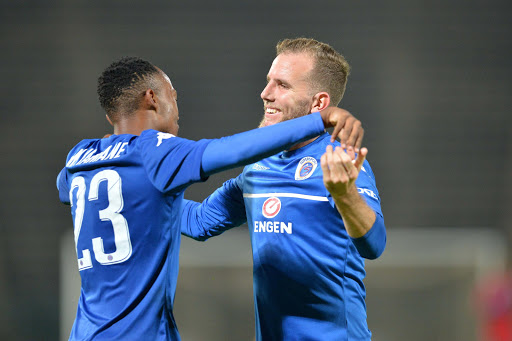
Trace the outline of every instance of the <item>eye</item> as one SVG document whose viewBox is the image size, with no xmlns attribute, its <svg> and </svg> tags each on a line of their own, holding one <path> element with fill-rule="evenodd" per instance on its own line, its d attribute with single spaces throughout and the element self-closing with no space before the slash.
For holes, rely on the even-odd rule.
<svg viewBox="0 0 512 341">
<path fill-rule="evenodd" d="M 284 89 L 290 88 L 288 86 L 288 85 L 282 82 L 278 82 L 278 86 Z"/>
</svg>

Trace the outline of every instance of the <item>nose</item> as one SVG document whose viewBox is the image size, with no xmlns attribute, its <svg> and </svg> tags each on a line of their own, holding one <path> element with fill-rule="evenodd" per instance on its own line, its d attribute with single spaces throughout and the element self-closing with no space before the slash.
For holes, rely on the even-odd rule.
<svg viewBox="0 0 512 341">
<path fill-rule="evenodd" d="M 264 101 L 270 101 L 270 102 L 274 101 L 273 88 L 272 82 L 268 82 L 267 84 L 261 93 L 260 96 Z"/>
</svg>

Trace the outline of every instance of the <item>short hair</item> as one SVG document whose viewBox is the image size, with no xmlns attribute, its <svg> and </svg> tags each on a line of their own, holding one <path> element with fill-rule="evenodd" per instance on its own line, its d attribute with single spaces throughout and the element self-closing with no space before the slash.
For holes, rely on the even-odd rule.
<svg viewBox="0 0 512 341">
<path fill-rule="evenodd" d="M 347 79 L 350 72 L 350 67 L 346 59 L 342 55 L 329 45 L 310 38 L 302 38 L 284 39 L 277 43 L 276 48 L 276 55 L 288 53 L 307 53 L 314 57 L 314 65 L 309 78 L 312 84 L 314 91 L 326 91 L 330 96 L 332 105 L 337 106 L 343 97 L 346 87 Z"/>
<path fill-rule="evenodd" d="M 132 114 L 137 110 L 141 100 L 145 91 L 150 88 L 158 91 L 160 87 L 160 83 L 156 77 L 161 71 L 151 63 L 138 57 L 124 57 L 112 63 L 104 70 L 98 79 L 97 91 L 100 103 L 111 120 L 115 121 L 122 115 L 128 116 Z"/>
</svg>

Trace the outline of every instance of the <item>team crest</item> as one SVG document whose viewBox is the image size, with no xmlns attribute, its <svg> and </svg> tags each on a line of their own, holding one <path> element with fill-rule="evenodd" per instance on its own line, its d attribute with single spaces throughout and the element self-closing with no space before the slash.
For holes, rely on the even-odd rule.
<svg viewBox="0 0 512 341">
<path fill-rule="evenodd" d="M 267 199 L 266 199 L 262 207 L 262 213 L 264 217 L 268 218 L 272 218 L 276 216 L 280 211 L 281 207 L 281 202 L 279 198 L 275 197 L 271 197 Z"/>
<path fill-rule="evenodd" d="M 312 157 L 305 157 L 300 160 L 295 173 L 295 180 L 303 180 L 307 179 L 312 175 L 316 168 L 318 163 L 316 159 Z"/>
</svg>

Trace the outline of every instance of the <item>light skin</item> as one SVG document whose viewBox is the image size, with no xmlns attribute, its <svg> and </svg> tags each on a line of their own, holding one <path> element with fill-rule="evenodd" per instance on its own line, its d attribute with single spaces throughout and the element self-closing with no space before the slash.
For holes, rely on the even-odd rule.
<svg viewBox="0 0 512 341">
<path fill-rule="evenodd" d="M 353 119 L 339 135 L 342 146 L 334 150 L 329 145 L 321 159 L 324 183 L 332 196 L 338 211 L 342 217 L 348 234 L 354 238 L 364 236 L 372 227 L 376 218 L 374 211 L 368 206 L 357 190 L 355 183 L 368 152 L 366 148 L 359 150 L 363 135 L 356 129 L 361 123 L 346 111 L 342 112 Z M 314 68 L 314 58 L 306 53 L 291 53 L 287 52 L 278 55 L 274 60 L 267 76 L 267 84 L 261 94 L 265 111 L 260 127 L 275 124 L 279 122 L 306 115 L 318 111 L 322 112 L 330 107 L 330 95 L 326 92 L 315 92 L 307 77 Z M 305 146 L 316 139 L 312 139 L 293 146 L 290 150 Z M 353 161 L 356 152 L 358 152 L 357 158 Z M 343 149 L 347 148 L 348 155 Z"/>
<path fill-rule="evenodd" d="M 340 146 L 333 150 L 333 146 L 327 146 L 326 152 L 321 158 L 321 165 L 323 173 L 323 181 L 325 186 L 332 196 L 338 211 L 342 217 L 348 234 L 353 238 L 358 238 L 364 236 L 372 227 L 376 219 L 375 213 L 366 203 L 356 189 L 355 182 L 361 170 L 364 161 L 368 152 L 366 148 L 361 149 L 355 160 L 350 156 L 353 152 L 349 150 L 348 155 Z"/>
<path fill-rule="evenodd" d="M 308 78 L 309 73 L 313 71 L 314 63 L 313 58 L 309 55 L 305 53 L 285 53 L 279 55 L 275 58 L 267 75 L 267 84 L 260 95 L 263 101 L 265 114 L 259 126 L 261 127 L 266 126 L 319 111 L 323 111 L 331 105 L 330 95 L 323 91 L 317 92 L 313 90 Z M 364 131 L 361 127 L 361 122 L 354 117 L 347 111 L 343 109 L 339 109 L 341 114 L 345 117 L 344 128 L 339 136 L 342 147 L 353 146 L 357 152 L 361 145 L 364 133 Z M 293 146 L 290 150 L 296 149 L 308 144 L 314 140 L 314 139 Z"/>
</svg>

